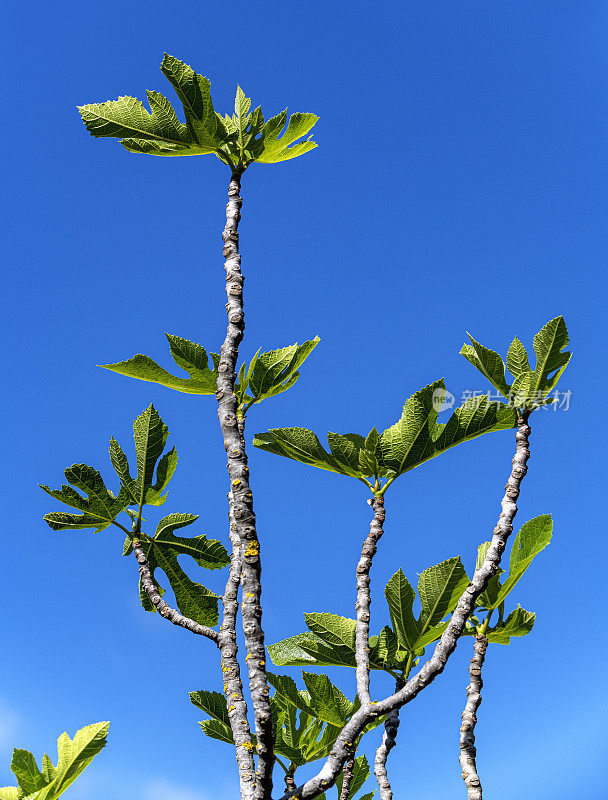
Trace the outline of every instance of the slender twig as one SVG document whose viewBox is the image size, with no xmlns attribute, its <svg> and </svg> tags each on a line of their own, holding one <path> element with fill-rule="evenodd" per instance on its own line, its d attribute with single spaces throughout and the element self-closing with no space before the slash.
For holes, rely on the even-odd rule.
<svg viewBox="0 0 608 800">
<path fill-rule="evenodd" d="M 479 635 L 475 638 L 474 647 L 474 656 L 471 660 L 469 670 L 470 682 L 467 688 L 467 701 L 462 714 L 462 722 L 460 730 L 460 762 L 462 769 L 462 776 L 468 791 L 468 800 L 482 800 L 482 788 L 476 765 L 475 729 L 477 721 L 477 712 L 482 701 L 481 690 L 483 686 L 482 671 L 488 645 L 487 636 Z"/>
<path fill-rule="evenodd" d="M 343 770 L 343 779 L 341 791 L 339 796 L 339 800 L 348 800 L 349 794 L 354 772 L 354 756 L 346 760 Z"/>
<path fill-rule="evenodd" d="M 153 578 L 149 563 L 143 550 L 139 539 L 133 539 L 133 551 L 139 566 L 139 571 L 143 588 L 159 614 L 175 625 L 183 627 L 195 634 L 203 636 L 211 640 L 219 647 L 219 633 L 208 626 L 202 625 L 187 617 L 171 607 L 162 599 L 158 587 Z"/>
<path fill-rule="evenodd" d="M 377 749 L 375 758 L 374 773 L 378 783 L 380 796 L 381 800 L 392 800 L 393 795 L 387 771 L 387 761 L 389 753 L 396 746 L 396 739 L 400 723 L 399 715 L 400 709 L 396 708 L 391 711 L 387 716 L 384 726 L 384 731 L 381 744 Z M 399 679 L 396 681 L 395 692 L 398 692 L 405 684 L 404 680 Z"/>
<path fill-rule="evenodd" d="M 238 227 L 242 202 L 240 195 L 240 172 L 234 172 L 231 178 L 228 193 L 229 199 L 226 209 L 226 224 L 222 237 L 224 244 L 228 323 L 226 337 L 221 347 L 217 384 L 218 416 L 227 454 L 227 464 L 230 481 L 230 501 L 232 518 L 242 554 L 241 567 L 241 582 L 243 590 L 242 615 L 252 700 L 256 729 L 258 762 L 254 791 L 254 800 L 266 800 L 271 796 L 273 760 L 273 727 L 265 662 L 264 634 L 261 625 L 261 581 L 260 547 L 257 536 L 252 493 L 248 479 L 249 472 L 246 453 L 237 420 L 238 401 L 234 393 L 238 349 L 244 333 L 243 278 L 240 267 Z M 226 635 L 232 636 L 233 631 L 225 631 Z"/>
<path fill-rule="evenodd" d="M 357 587 L 355 645 L 356 675 L 357 693 L 362 707 L 368 707 L 370 703 L 369 681 L 370 665 L 369 651 L 370 595 L 370 572 L 373 558 L 377 549 L 377 543 L 383 534 L 383 525 L 385 518 L 384 497 L 375 497 L 372 503 L 374 516 L 370 524 L 369 533 L 363 545 L 360 561 L 357 566 Z"/>
<path fill-rule="evenodd" d="M 514 518 L 517 511 L 516 501 L 519 495 L 521 483 L 527 471 L 527 462 L 530 456 L 528 447 L 531 430 L 528 424 L 528 412 L 519 418 L 516 439 L 517 444 L 512 470 L 505 488 L 505 494 L 501 502 L 502 510 L 484 561 L 475 572 L 471 581 L 460 598 L 447 627 L 436 646 L 432 656 L 414 676 L 408 680 L 404 687 L 394 694 L 374 704 L 371 709 L 362 707 L 351 718 L 339 734 L 331 751 L 319 773 L 298 788 L 299 800 L 310 800 L 333 784 L 349 754 L 349 744 L 358 737 L 372 718 L 386 714 L 410 702 L 443 671 L 461 635 L 469 615 L 474 611 L 476 599 L 485 589 L 491 577 L 497 572 L 508 538 L 512 532 Z"/>
</svg>

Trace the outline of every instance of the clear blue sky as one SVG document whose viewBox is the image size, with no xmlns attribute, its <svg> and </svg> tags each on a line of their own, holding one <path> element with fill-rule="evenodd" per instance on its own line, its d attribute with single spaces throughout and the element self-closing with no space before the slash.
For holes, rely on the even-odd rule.
<svg viewBox="0 0 608 800">
<path fill-rule="evenodd" d="M 104 718 L 111 720 L 109 746 L 67 796 L 76 800 L 206 800 L 236 797 L 232 750 L 202 736 L 187 691 L 221 688 L 214 648 L 138 608 L 136 563 L 122 558 L 120 534 L 51 533 L 41 515 L 59 507 L 36 487 L 37 482 L 60 485 L 64 467 L 82 460 L 110 473 L 106 444 L 111 434 L 128 444 L 131 420 L 152 401 L 169 426 L 181 460 L 165 510 L 200 513 L 199 531 L 226 540 L 224 457 L 213 398 L 190 397 L 107 373 L 94 365 L 145 352 L 168 367 L 165 330 L 218 349 L 226 330 L 221 244 L 227 172 L 215 157 L 164 159 L 126 154 L 117 142 L 90 139 L 75 110 L 75 105 L 170 88 L 158 70 L 164 49 L 210 77 L 217 110 L 230 109 L 237 80 L 269 116 L 285 107 L 318 113 L 317 151 L 282 166 L 253 166 L 244 178 L 241 240 L 246 287 L 247 331 L 243 356 L 321 335 L 297 388 L 250 413 L 249 433 L 287 425 L 360 433 L 393 423 L 410 393 L 443 375 L 454 394 L 486 387 L 459 353 L 467 329 L 486 345 L 505 351 L 515 332 L 526 342 L 550 317 L 565 315 L 576 356 L 562 383 L 572 391 L 571 409 L 537 414 L 518 522 L 551 511 L 555 521 L 554 540 L 521 583 L 516 599 L 538 616 L 532 636 L 490 650 L 479 727 L 479 765 L 491 800 L 603 800 L 608 776 L 605 604 L 605 433 L 599 423 L 607 390 L 604 353 L 608 235 L 608 9 L 603 2 L 339 2 L 126 3 L 107 2 L 12 5 L 5 15 L 3 188 L 5 192 L 4 365 L 3 656 L 0 662 L 0 786 L 12 781 L 7 767 L 13 745 L 52 752 L 58 734 Z M 263 550 L 265 626 L 269 643 L 302 630 L 305 609 L 353 614 L 354 571 L 369 519 L 364 489 L 358 482 L 251 451 L 251 470 Z M 513 435 L 504 432 L 461 446 L 400 480 L 388 496 L 386 533 L 373 569 L 376 628 L 387 622 L 381 588 L 399 566 L 414 580 L 426 566 L 460 553 L 470 569 L 477 546 L 494 528 L 513 449 Z M 463 798 L 457 750 L 470 641 L 461 644 L 443 676 L 407 709 L 390 765 L 397 798 Z M 355 676 L 347 670 L 333 673 L 351 695 Z M 209 584 L 220 591 L 224 578 L 214 574 Z"/>
</svg>

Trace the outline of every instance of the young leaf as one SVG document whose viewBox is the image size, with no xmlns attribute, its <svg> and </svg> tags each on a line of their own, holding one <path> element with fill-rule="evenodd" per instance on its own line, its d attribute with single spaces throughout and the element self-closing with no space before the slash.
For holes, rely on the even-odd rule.
<svg viewBox="0 0 608 800">
<path fill-rule="evenodd" d="M 175 448 L 162 456 L 169 433 L 168 429 L 153 406 L 152 404 L 136 418 L 133 424 L 134 437 L 137 465 L 137 477 L 127 488 L 138 504 L 162 505 L 167 498 L 161 494 L 169 483 L 177 465 L 177 453 Z M 153 481 L 156 468 L 156 482 Z"/>
<path fill-rule="evenodd" d="M 407 650 L 416 650 L 416 643 L 421 633 L 419 625 L 413 614 L 413 604 L 415 597 L 415 593 L 401 569 L 389 579 L 385 589 L 385 595 L 389 608 L 392 625 L 400 645 Z"/>
<path fill-rule="evenodd" d="M 47 485 L 39 485 L 46 493 L 69 506 L 81 510 L 83 514 L 75 514 L 63 512 L 52 512 L 45 515 L 44 519 L 53 530 L 71 530 L 93 528 L 97 532 L 105 530 L 132 501 L 128 492 L 122 486 L 117 498 L 108 491 L 99 472 L 93 468 L 84 464 L 75 464 L 64 471 L 66 481 L 86 493 L 86 498 L 70 486 L 64 484 L 59 490 L 51 490 Z"/>
<path fill-rule="evenodd" d="M 210 369 L 207 352 L 201 345 L 171 334 L 166 334 L 169 343 L 171 354 L 176 364 L 189 374 L 189 378 L 178 377 L 171 374 L 147 356 L 138 354 L 125 361 L 104 365 L 102 367 L 122 375 L 156 383 L 184 393 L 208 395 L 216 393 L 219 358 L 218 354 L 210 353 L 213 365 Z"/>
<path fill-rule="evenodd" d="M 468 333 L 471 345 L 464 344 L 460 353 L 487 378 L 494 387 L 506 397 L 509 396 L 510 387 L 506 381 L 505 370 L 505 365 L 499 354 L 485 347 L 476 341 Z"/>
<path fill-rule="evenodd" d="M 563 317 L 559 316 L 549 322 L 534 336 L 533 345 L 537 360 L 531 392 L 532 401 L 538 403 L 546 397 L 550 391 L 554 388 L 569 362 L 571 357 L 570 351 L 562 352 L 569 342 L 569 335 Z"/>
<path fill-rule="evenodd" d="M 260 137 L 263 147 L 254 160 L 261 163 L 276 163 L 297 157 L 317 147 L 316 143 L 309 137 L 307 141 L 295 143 L 308 133 L 319 119 L 315 114 L 295 112 L 291 117 L 283 135 L 278 138 L 287 120 L 287 109 L 267 121 L 262 129 Z"/>
<path fill-rule="evenodd" d="M 214 626 L 218 620 L 218 597 L 215 593 L 189 578 L 179 564 L 178 556 L 184 554 L 189 555 L 202 567 L 214 569 L 229 564 L 229 557 L 224 547 L 217 540 L 207 540 L 205 536 L 186 538 L 175 536 L 173 531 L 190 524 L 197 519 L 197 515 L 183 514 L 172 514 L 160 520 L 153 540 L 142 540 L 141 545 L 147 557 L 152 575 L 157 568 L 162 569 L 169 580 L 180 612 L 203 625 Z M 141 602 L 145 609 L 150 611 L 154 610 L 153 604 Z"/>
<path fill-rule="evenodd" d="M 535 614 L 527 611 L 518 605 L 516 609 L 510 613 L 504 621 L 493 628 L 489 628 L 486 634 L 489 642 L 508 645 L 512 636 L 520 637 L 526 635 L 532 630 L 535 619 Z"/>
<path fill-rule="evenodd" d="M 527 353 L 525 347 L 519 339 L 515 337 L 509 348 L 507 355 L 507 367 L 510 373 L 516 378 L 522 374 L 526 374 L 531 372 Z"/>
<path fill-rule="evenodd" d="M 18 787 L 7 787 L 0 789 L 0 800 L 57 800 L 105 746 L 109 722 L 101 722 L 84 727 L 77 731 L 73 740 L 64 732 L 57 741 L 58 755 L 57 767 L 53 766 L 47 755 L 43 756 L 43 770 L 39 771 L 33 755 L 27 751 L 15 749 L 11 766 L 18 782 Z"/>
<path fill-rule="evenodd" d="M 243 378 L 239 375 L 238 386 L 234 389 L 238 396 L 240 392 L 243 397 L 242 403 L 248 407 L 264 399 L 280 394 L 293 386 L 299 377 L 299 368 L 308 357 L 320 340 L 318 336 L 311 340 L 306 341 L 300 345 L 297 343 L 288 347 L 259 354 L 259 350 L 252 361 L 247 372 L 243 374 Z"/>
</svg>

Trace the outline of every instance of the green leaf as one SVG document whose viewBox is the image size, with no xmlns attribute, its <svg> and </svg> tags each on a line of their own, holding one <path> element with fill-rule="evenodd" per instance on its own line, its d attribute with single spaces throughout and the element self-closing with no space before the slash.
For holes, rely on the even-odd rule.
<svg viewBox="0 0 608 800">
<path fill-rule="evenodd" d="M 471 345 L 462 345 L 461 354 L 487 378 L 494 387 L 506 397 L 509 396 L 510 387 L 506 380 L 505 371 L 505 365 L 502 359 L 498 353 L 485 347 L 471 337 L 468 333 Z"/>
<path fill-rule="evenodd" d="M 233 745 L 234 741 L 231 728 L 228 724 L 215 719 L 198 722 L 206 736 Z"/>
<path fill-rule="evenodd" d="M 344 725 L 352 713 L 352 704 L 336 686 L 332 683 L 327 675 L 303 672 L 303 678 L 310 695 L 310 706 L 316 716 L 325 722 L 340 728 Z"/>
<path fill-rule="evenodd" d="M 308 357 L 320 340 L 318 336 L 311 340 L 306 341 L 300 345 L 297 343 L 288 347 L 259 354 L 259 350 L 253 360 L 248 371 L 243 373 L 243 379 L 239 374 L 239 381 L 235 390 L 238 396 L 240 391 L 249 406 L 264 399 L 280 394 L 293 386 L 299 377 L 298 369 Z M 246 390 L 251 394 L 247 396 L 243 395 Z"/>
<path fill-rule="evenodd" d="M 461 595 L 470 582 L 459 557 L 453 557 L 423 571 L 420 576 L 418 584 L 418 590 L 422 607 L 419 625 L 422 633 L 431 627 L 440 623 L 444 616 L 454 610 Z"/>
<path fill-rule="evenodd" d="M 92 467 L 82 464 L 75 464 L 64 471 L 66 479 L 72 486 L 62 485 L 61 489 L 51 490 L 47 485 L 39 485 L 47 494 L 73 508 L 81 510 L 83 514 L 75 514 L 63 512 L 52 512 L 45 515 L 44 519 L 53 530 L 70 530 L 92 528 L 99 532 L 107 528 L 132 500 L 127 491 L 122 487 L 117 497 L 108 491 L 99 472 Z M 86 494 L 86 498 L 71 487 L 75 486 Z"/>
<path fill-rule="evenodd" d="M 11 770 L 15 775 L 20 789 L 26 795 L 30 795 L 40 790 L 49 783 L 49 780 L 39 771 L 35 760 L 33 754 L 26 750 L 18 749 L 14 749 L 11 764 Z"/>
<path fill-rule="evenodd" d="M 265 433 L 256 433 L 252 444 L 260 449 L 329 471 L 344 474 L 342 466 L 331 457 L 325 450 L 314 433 L 308 429 L 297 427 L 272 429 Z"/>
<path fill-rule="evenodd" d="M 549 322 L 534 336 L 533 345 L 537 360 L 534 372 L 534 379 L 531 389 L 531 400 L 538 405 L 557 384 L 559 379 L 570 361 L 571 352 L 562 352 L 569 342 L 569 335 L 563 317 L 559 316 Z"/>
<path fill-rule="evenodd" d="M 386 668 L 391 669 L 395 664 L 398 645 L 398 641 L 397 637 L 393 631 L 389 626 L 384 626 L 381 631 L 378 637 L 375 646 L 371 646 L 371 639 L 376 637 L 370 637 L 370 648 L 373 653 L 375 659 L 381 662 Z"/>
<path fill-rule="evenodd" d="M 277 675 L 267 672 L 268 680 L 275 690 L 277 696 L 289 704 L 301 711 L 311 714 L 313 713 L 309 700 L 304 692 L 298 690 L 295 682 L 291 677 L 283 675 Z"/>
<path fill-rule="evenodd" d="M 287 120 L 287 109 L 267 121 L 263 127 L 260 136 L 262 145 L 261 152 L 254 158 L 259 163 L 276 163 L 297 157 L 317 147 L 316 143 L 309 137 L 305 142 L 295 143 L 307 134 L 318 121 L 318 117 L 314 114 L 297 112 L 292 115 L 283 135 L 279 138 L 280 133 L 284 127 Z"/>
<path fill-rule="evenodd" d="M 196 144 L 189 134 L 187 126 L 180 122 L 170 102 L 162 94 L 152 91 L 147 91 L 151 112 L 147 111 L 141 101 L 129 96 L 120 97 L 116 100 L 97 104 L 89 104 L 78 107 L 81 117 L 90 134 L 95 137 L 109 137 L 121 139 L 132 138 L 145 141 L 149 140 L 184 150 Z"/>
<path fill-rule="evenodd" d="M 210 369 L 207 352 L 202 346 L 180 337 L 166 333 L 169 343 L 171 354 L 176 364 L 189 374 L 189 378 L 177 377 L 168 372 L 147 356 L 138 354 L 125 361 L 100 366 L 116 373 L 146 381 L 153 382 L 184 393 L 208 395 L 216 393 L 219 359 L 219 354 L 211 353 L 213 365 Z"/>
<path fill-rule="evenodd" d="M 24 750 L 15 750 L 11 766 L 20 786 L 0 788 L 0 800 L 54 800 L 59 797 L 85 769 L 106 744 L 106 738 L 109 726 L 109 722 L 101 722 L 79 729 L 72 740 L 65 732 L 57 739 L 58 757 L 57 767 L 53 766 L 46 754 L 43 758 L 43 771 L 39 771 L 32 753 Z"/>
<path fill-rule="evenodd" d="M 206 152 L 214 152 L 220 149 L 226 141 L 226 130 L 215 112 L 210 92 L 210 81 L 205 77 L 198 74 L 188 65 L 172 56 L 165 53 L 161 66 L 161 70 L 167 79 L 171 82 L 183 106 L 188 127 L 195 142 Z"/>
<path fill-rule="evenodd" d="M 152 404 L 151 405 L 136 418 L 133 424 L 134 437 L 137 465 L 137 478 L 126 486 L 136 503 L 141 504 L 162 505 L 167 498 L 162 493 L 169 483 L 177 465 L 177 452 L 174 448 L 163 456 L 163 452 L 169 433 L 168 429 Z M 156 481 L 153 480 L 156 468 Z"/>
<path fill-rule="evenodd" d="M 535 614 L 527 611 L 518 605 L 516 609 L 501 623 L 487 631 L 486 635 L 490 643 L 497 643 L 507 645 L 510 643 L 510 638 L 514 636 L 519 637 L 527 635 L 532 629 L 535 621 Z"/>
<path fill-rule="evenodd" d="M 153 577 L 156 569 L 162 569 L 169 580 L 180 612 L 203 625 L 214 626 L 218 621 L 218 596 L 213 592 L 199 583 L 192 581 L 185 573 L 178 561 L 178 555 L 190 555 L 201 567 L 213 569 L 224 566 L 229 563 L 229 557 L 224 547 L 216 540 L 207 540 L 205 536 L 186 538 L 175 536 L 173 532 L 194 522 L 199 517 L 189 514 L 170 514 L 159 522 L 154 538 L 150 541 L 143 540 L 141 545 L 147 557 Z M 141 603 L 148 610 L 154 610 L 153 605 Z"/>
<path fill-rule="evenodd" d="M 516 336 L 509 348 L 507 355 L 507 367 L 510 373 L 516 378 L 520 375 L 530 373 L 531 371 L 526 350 L 521 341 Z"/>
<path fill-rule="evenodd" d="M 230 724 L 226 700 L 224 695 L 218 692 L 213 692 L 202 690 L 189 693 L 191 703 L 214 719 L 224 723 L 229 726 Z"/>
<path fill-rule="evenodd" d="M 553 523 L 550 515 L 541 515 L 526 522 L 515 537 L 511 551 L 508 577 L 502 585 L 490 608 L 496 608 L 512 590 L 526 571 L 534 559 L 549 543 L 552 537 Z"/>
<path fill-rule="evenodd" d="M 408 650 L 414 650 L 421 631 L 413 613 L 413 604 L 416 594 L 400 568 L 389 580 L 385 589 L 385 595 L 389 608 L 392 625 L 400 645 Z"/>
</svg>

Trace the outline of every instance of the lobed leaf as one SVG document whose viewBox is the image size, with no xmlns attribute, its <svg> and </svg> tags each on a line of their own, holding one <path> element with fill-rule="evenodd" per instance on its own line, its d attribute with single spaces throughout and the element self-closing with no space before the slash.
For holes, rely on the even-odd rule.
<svg viewBox="0 0 608 800">
<path fill-rule="evenodd" d="M 80 510 L 83 514 L 75 514 L 63 512 L 50 512 L 43 517 L 52 530 L 69 530 L 93 528 L 96 533 L 105 530 L 131 502 L 130 494 L 122 487 L 117 497 L 108 491 L 99 472 L 92 467 L 82 464 L 75 464 L 65 470 L 64 474 L 70 486 L 63 484 L 61 489 L 53 490 L 45 485 L 39 485 L 46 493 L 69 506 Z M 72 485 L 86 493 L 84 498 Z"/>
<path fill-rule="evenodd" d="M 176 364 L 189 374 L 189 378 L 178 377 L 171 374 L 146 355 L 138 354 L 125 361 L 100 366 L 116 373 L 146 381 L 153 382 L 184 393 L 209 395 L 216 393 L 219 359 L 219 354 L 211 353 L 212 367 L 210 367 L 207 352 L 201 345 L 171 334 L 165 334 L 169 342 L 171 354 Z"/>
<path fill-rule="evenodd" d="M 223 567 L 229 563 L 229 557 L 223 545 L 216 540 L 207 540 L 205 536 L 186 538 L 174 535 L 174 531 L 191 524 L 198 519 L 197 515 L 173 513 L 165 517 L 159 523 L 153 540 L 142 540 L 141 545 L 148 560 L 153 577 L 156 569 L 161 569 L 168 579 L 180 612 L 203 625 L 215 626 L 218 621 L 218 595 L 197 582 L 192 581 L 185 572 L 178 561 L 178 555 L 190 555 L 200 567 L 212 569 Z M 142 590 L 140 581 L 140 596 L 144 608 L 149 611 L 156 610 Z"/>
<path fill-rule="evenodd" d="M 84 727 L 77 731 L 72 740 L 65 732 L 57 740 L 58 756 L 57 767 L 53 766 L 47 754 L 43 756 L 43 767 L 40 771 L 32 754 L 25 750 L 15 749 L 11 765 L 12 770 L 18 780 L 18 787 L 5 787 L 0 790 L 0 800 L 55 800 L 70 786 L 104 747 L 109 726 L 109 722 L 101 722 Z"/>
</svg>

